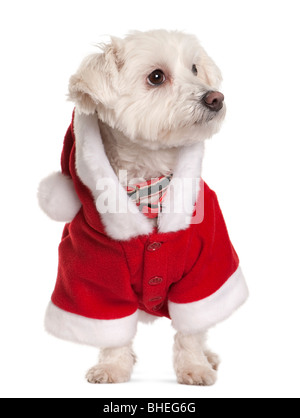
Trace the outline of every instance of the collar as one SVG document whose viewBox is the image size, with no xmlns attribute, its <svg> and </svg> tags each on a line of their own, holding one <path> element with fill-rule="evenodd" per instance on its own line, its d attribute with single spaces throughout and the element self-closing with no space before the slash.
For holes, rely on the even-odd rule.
<svg viewBox="0 0 300 418">
<path fill-rule="evenodd" d="M 151 219 L 158 218 L 159 213 L 162 212 L 162 204 L 167 192 L 167 190 L 173 176 L 170 172 L 168 175 L 150 179 L 150 180 L 133 185 L 127 186 L 126 190 L 129 197 L 135 202 L 139 209 L 147 218 Z"/>
<path fill-rule="evenodd" d="M 128 196 L 126 191 L 121 184 L 110 163 L 105 152 L 98 125 L 97 114 L 88 115 L 81 113 L 75 108 L 73 127 L 76 144 L 76 171 L 81 181 L 90 189 L 107 235 L 114 239 L 121 240 L 128 240 L 135 237 L 152 233 L 154 229 L 151 221 L 139 211 L 138 205 Z M 174 232 L 186 229 L 190 226 L 196 201 L 200 190 L 200 183 L 204 150 L 204 143 L 202 141 L 196 144 L 184 147 L 181 151 L 171 180 L 165 194 L 161 210 L 158 214 L 157 227 L 158 233 Z M 113 196 L 115 205 L 103 209 L 100 203 L 108 196 Z M 103 189 L 102 182 L 109 178 L 109 191 Z"/>
</svg>

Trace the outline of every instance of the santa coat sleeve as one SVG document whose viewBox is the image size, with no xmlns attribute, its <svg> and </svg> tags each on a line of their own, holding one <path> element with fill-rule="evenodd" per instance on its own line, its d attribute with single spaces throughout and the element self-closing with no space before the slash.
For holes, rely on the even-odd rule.
<svg viewBox="0 0 300 418">
<path fill-rule="evenodd" d="M 197 232 L 202 248 L 196 263 L 188 270 L 180 281 L 174 284 L 170 290 L 168 306 L 173 325 L 176 330 L 185 333 L 200 332 L 209 328 L 230 316 L 238 307 L 244 303 L 248 296 L 248 289 L 241 269 L 239 265 L 239 259 L 231 243 L 219 204 L 215 193 L 206 186 L 205 194 L 204 219 L 202 223 L 197 226 Z"/>
</svg>

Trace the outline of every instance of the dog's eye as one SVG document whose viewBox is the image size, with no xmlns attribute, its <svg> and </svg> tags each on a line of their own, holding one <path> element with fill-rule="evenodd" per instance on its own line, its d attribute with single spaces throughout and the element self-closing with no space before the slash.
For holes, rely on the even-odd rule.
<svg viewBox="0 0 300 418">
<path fill-rule="evenodd" d="M 193 63 L 192 70 L 193 73 L 196 77 L 198 74 L 197 66 L 194 64 Z"/>
<path fill-rule="evenodd" d="M 148 83 L 153 86 L 158 86 L 164 83 L 166 79 L 165 75 L 162 70 L 157 69 L 150 74 L 147 79 Z"/>
</svg>

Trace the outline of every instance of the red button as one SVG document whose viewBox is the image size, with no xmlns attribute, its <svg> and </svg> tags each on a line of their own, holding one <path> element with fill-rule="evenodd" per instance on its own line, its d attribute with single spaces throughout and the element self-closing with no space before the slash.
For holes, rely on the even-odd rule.
<svg viewBox="0 0 300 418">
<path fill-rule="evenodd" d="M 147 248 L 148 251 L 153 252 L 159 249 L 160 249 L 160 248 L 162 244 L 159 242 L 154 242 L 150 244 L 149 244 Z"/>
<path fill-rule="evenodd" d="M 151 278 L 148 283 L 151 285 L 157 285 L 161 283 L 162 283 L 163 279 L 162 277 L 156 276 L 152 278 Z"/>
<path fill-rule="evenodd" d="M 161 309 L 163 307 L 163 303 L 162 303 L 158 305 L 155 305 L 152 309 L 152 311 L 156 312 L 157 311 Z"/>
<path fill-rule="evenodd" d="M 156 297 L 149 299 L 149 302 L 153 302 L 158 301 L 162 299 L 163 298 L 159 296 L 157 297 Z"/>
</svg>

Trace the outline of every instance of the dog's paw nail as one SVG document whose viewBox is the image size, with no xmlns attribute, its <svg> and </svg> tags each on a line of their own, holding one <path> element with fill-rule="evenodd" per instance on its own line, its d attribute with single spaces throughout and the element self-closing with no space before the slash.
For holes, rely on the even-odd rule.
<svg viewBox="0 0 300 418">
<path fill-rule="evenodd" d="M 182 370 L 177 372 L 177 379 L 179 384 L 193 385 L 210 386 L 214 384 L 217 380 L 217 376 L 216 371 L 211 368 L 213 367 L 204 366 L 195 366 L 188 369 Z"/>
<path fill-rule="evenodd" d="M 206 352 L 205 352 L 208 362 L 210 363 L 213 369 L 217 371 L 219 367 L 220 363 L 220 359 L 218 355 L 212 352 L 208 351 Z"/>
</svg>

